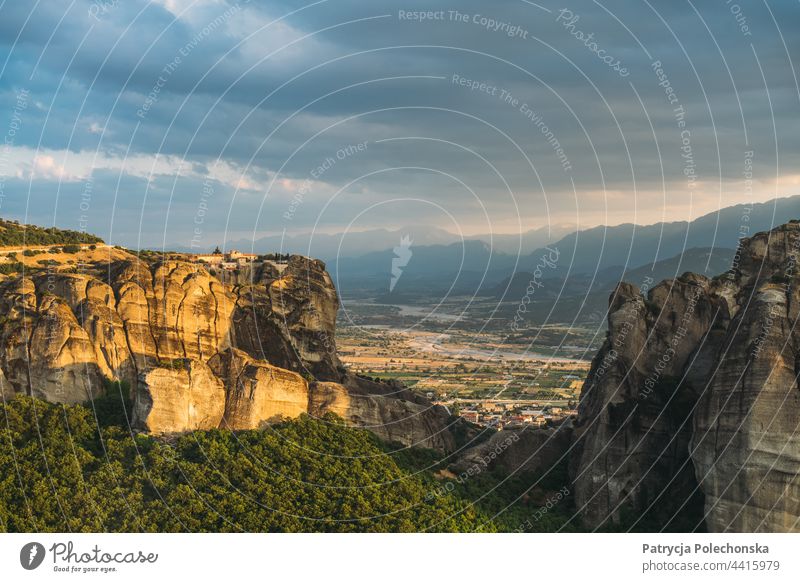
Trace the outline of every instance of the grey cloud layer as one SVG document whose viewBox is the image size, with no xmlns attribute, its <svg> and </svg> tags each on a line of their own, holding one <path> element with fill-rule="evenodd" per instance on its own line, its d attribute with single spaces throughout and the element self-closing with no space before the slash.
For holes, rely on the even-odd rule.
<svg viewBox="0 0 800 582">
<path fill-rule="evenodd" d="M 742 182 L 746 151 L 754 150 L 755 198 L 790 194 L 798 160 L 798 88 L 794 64 L 800 44 L 800 6 L 792 3 L 674 2 L 541 2 L 546 11 L 522 0 L 495 2 L 347 2 L 331 0 L 310 5 L 291 2 L 46 2 L 30 14 L 28 3 L 5 3 L 0 10 L 1 92 L 9 117 L 15 89 L 30 88 L 31 102 L 13 146 L 109 158 L 169 156 L 186 159 L 181 175 L 161 169 L 150 177 L 119 164 L 97 164 L 90 218 L 96 232 L 127 244 L 156 241 L 186 245 L 199 229 L 205 245 L 255 231 L 300 231 L 314 225 L 331 232 L 346 226 L 369 204 L 416 197 L 425 201 L 381 205 L 356 221 L 357 228 L 440 221 L 449 212 L 467 230 L 493 228 L 530 228 L 567 220 L 589 225 L 607 221 L 653 222 L 665 212 L 680 220 L 751 197 Z M 86 176 L 23 175 L 8 177 L 1 213 L 72 227 L 81 219 L 80 197 Z M 399 18 L 400 11 L 437 10 L 443 19 L 421 22 Z M 212 211 L 196 224 L 205 181 L 213 184 Z M 672 105 L 651 64 L 659 60 L 677 100 Z M 336 159 L 338 150 L 365 141 L 366 151 Z M 621 77 L 599 55 L 619 60 L 630 74 Z M 487 84 L 474 90 L 453 82 L 453 75 Z M 315 169 L 332 157 L 337 161 L 315 178 Z M 685 109 L 685 127 L 679 126 L 674 107 Z M 225 177 L 213 169 L 218 158 L 225 163 Z"/>
</svg>

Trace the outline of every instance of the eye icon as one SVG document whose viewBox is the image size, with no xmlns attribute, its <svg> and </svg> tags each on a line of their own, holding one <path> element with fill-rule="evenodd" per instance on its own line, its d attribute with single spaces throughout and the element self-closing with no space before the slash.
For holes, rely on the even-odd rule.
<svg viewBox="0 0 800 582">
<path fill-rule="evenodd" d="M 40 566 L 45 557 L 45 549 L 43 545 L 37 542 L 30 542 L 23 546 L 20 552 L 20 562 L 23 568 L 27 570 L 33 570 Z"/>
</svg>

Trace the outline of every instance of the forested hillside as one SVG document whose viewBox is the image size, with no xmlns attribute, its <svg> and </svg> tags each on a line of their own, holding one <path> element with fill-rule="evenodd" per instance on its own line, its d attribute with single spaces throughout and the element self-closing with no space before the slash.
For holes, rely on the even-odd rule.
<svg viewBox="0 0 800 582">
<path fill-rule="evenodd" d="M 61 229 L 53 227 L 46 228 L 34 225 L 24 225 L 14 221 L 0 219 L 0 247 L 39 246 L 61 244 L 82 244 L 103 243 L 102 239 L 94 235 L 78 231 Z"/>
<path fill-rule="evenodd" d="M 506 531 L 520 528 L 539 508 L 522 500 L 531 481 L 486 474 L 475 476 L 446 490 L 434 476 L 442 460 L 430 450 L 395 449 L 364 430 L 345 427 L 338 418 L 330 414 L 321 420 L 306 416 L 260 431 L 198 431 L 171 439 L 161 439 L 141 434 L 130 436 L 118 394 L 96 399 L 94 406 L 52 404 L 21 395 L 0 404 L 0 530 L 9 532 L 30 531 L 132 531 L 173 532 L 186 531 L 319 532 Z M 556 529 L 566 521 L 567 503 L 535 523 L 535 529 Z M 539 489 L 537 497 L 545 501 L 549 494 Z"/>
</svg>

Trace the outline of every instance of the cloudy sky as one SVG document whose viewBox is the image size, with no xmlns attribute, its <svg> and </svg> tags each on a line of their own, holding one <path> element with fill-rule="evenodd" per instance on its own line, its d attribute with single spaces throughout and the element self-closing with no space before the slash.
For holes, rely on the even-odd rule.
<svg viewBox="0 0 800 582">
<path fill-rule="evenodd" d="M 690 219 L 727 205 L 800 194 L 800 3 L 796 1 L 654 0 L 539 2 L 516 0 L 429 2 L 322 0 L 312 3 L 250 0 L 58 0 L 15 2 L 0 3 L 0 133 L 5 134 L 0 160 L 0 215 L 30 222 L 86 230 L 130 247 L 211 246 L 227 239 L 316 230 L 324 232 L 430 224 L 460 233 L 517 232 L 558 223 L 576 223 L 580 226 Z"/>
</svg>

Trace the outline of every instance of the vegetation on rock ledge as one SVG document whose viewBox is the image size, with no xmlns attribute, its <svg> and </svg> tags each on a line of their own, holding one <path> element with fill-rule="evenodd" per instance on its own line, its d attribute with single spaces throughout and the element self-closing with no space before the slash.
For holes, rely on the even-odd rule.
<svg viewBox="0 0 800 582">
<path fill-rule="evenodd" d="M 24 225 L 14 221 L 0 219 L 0 247 L 29 245 L 28 246 L 65 244 L 73 246 L 79 244 L 100 243 L 104 242 L 99 237 L 83 232 L 52 227 L 48 228 L 32 225 Z"/>
</svg>

